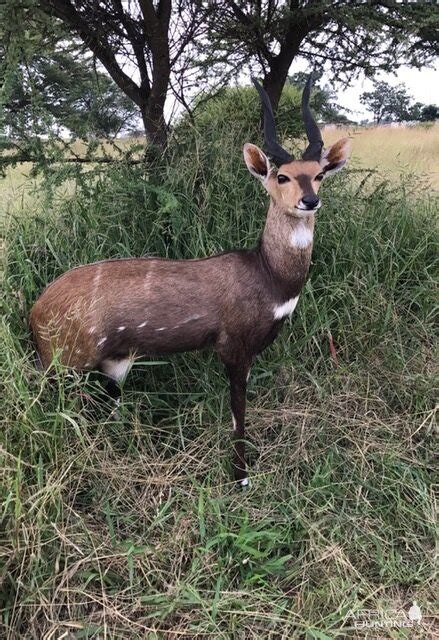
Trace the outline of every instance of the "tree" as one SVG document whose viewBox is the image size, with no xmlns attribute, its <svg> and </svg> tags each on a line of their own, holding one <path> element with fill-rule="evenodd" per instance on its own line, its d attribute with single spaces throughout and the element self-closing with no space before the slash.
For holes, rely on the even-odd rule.
<svg viewBox="0 0 439 640">
<path fill-rule="evenodd" d="M 381 81 L 375 83 L 373 91 L 365 92 L 359 97 L 361 101 L 373 114 L 376 125 L 383 121 L 395 121 L 399 122 L 408 121 L 433 121 L 439 117 L 439 108 L 435 105 L 425 105 L 419 102 L 411 104 L 412 98 L 408 93 L 404 84 L 399 84 L 394 87 L 385 82 Z"/>
<path fill-rule="evenodd" d="M 76 42 L 71 40 L 62 23 L 41 12 L 34 11 L 34 0 L 25 0 L 20 6 L 6 1 L 0 8 L 0 171 L 10 164 L 25 161 L 32 161 L 34 170 L 47 170 L 50 163 L 64 161 L 82 163 L 92 161 L 108 162 L 112 157 L 96 139 L 111 139 L 123 128 L 134 122 L 138 111 L 135 105 L 115 84 L 108 75 L 99 71 L 90 55 Z M 80 145 L 80 154 L 75 153 L 75 146 L 66 142 L 67 135 L 72 143 L 78 137 L 86 143 Z"/>
<path fill-rule="evenodd" d="M 105 3 L 98 0 L 28 0 L 19 6 L 11 0 L 7 0 L 10 10 L 9 21 L 23 25 L 15 30 L 15 46 L 24 40 L 29 29 L 29 23 L 44 25 L 44 16 L 62 23 L 71 40 L 78 40 L 108 74 L 123 94 L 135 105 L 143 124 L 149 142 L 163 148 L 167 139 L 167 127 L 164 115 L 164 105 L 169 90 L 179 93 L 178 85 L 181 78 L 190 75 L 191 49 L 194 41 L 204 30 L 204 15 L 209 8 L 204 9 L 200 3 L 187 0 L 159 0 L 133 0 L 127 3 L 120 0 L 109 0 Z"/>
<path fill-rule="evenodd" d="M 189 93 L 207 89 L 220 78 L 224 84 L 231 75 L 237 76 L 243 68 L 263 77 L 263 82 L 275 108 L 287 78 L 291 64 L 297 56 L 305 56 L 315 66 L 328 65 L 336 77 L 346 78 L 362 70 L 370 77 L 379 69 L 393 70 L 402 64 L 422 65 L 439 52 L 438 42 L 437 9 L 433 4 L 402 3 L 397 0 L 369 0 L 363 3 L 322 0 L 131 0 L 24 0 L 20 3 L 4 0 L 9 16 L 2 20 L 4 25 L 14 25 L 4 40 L 9 62 L 29 48 L 29 34 L 61 24 L 69 42 L 81 43 L 83 55 L 87 51 L 138 110 L 149 142 L 162 148 L 166 146 L 168 131 L 164 110 L 167 95 L 174 94 L 185 108 L 189 108 Z"/>
<path fill-rule="evenodd" d="M 431 122 L 437 120 L 439 117 L 439 106 L 431 104 L 429 105 L 425 105 L 417 101 L 410 109 L 410 120 L 422 122 Z"/>
<path fill-rule="evenodd" d="M 411 106 L 409 110 L 409 116 L 410 114 L 409 120 L 416 121 L 422 121 L 422 113 L 425 106 L 421 102 L 417 102 L 412 105 Z"/>
<path fill-rule="evenodd" d="M 384 120 L 401 122 L 412 119 L 412 112 L 410 108 L 411 97 L 408 93 L 404 84 L 399 84 L 394 87 L 383 81 L 375 83 L 373 91 L 369 92 L 364 92 L 360 97 L 361 102 L 373 113 L 374 120 L 377 125 Z"/>
<path fill-rule="evenodd" d="M 263 83 L 272 103 L 276 107 L 292 63 L 297 56 L 304 56 L 315 66 L 328 65 L 336 78 L 346 78 L 362 69 L 369 78 L 378 70 L 392 71 L 402 64 L 420 65 L 431 59 L 439 52 L 438 15 L 437 9 L 433 4 L 402 3 L 395 0 L 370 0 L 366 2 L 349 2 L 321 0 L 237 0 L 207 0 L 215 9 L 207 16 L 209 28 L 207 40 L 203 44 L 203 53 L 210 59 L 219 59 L 225 64 L 248 65 L 256 75 L 263 75 Z"/>
<path fill-rule="evenodd" d="M 63 31 L 69 42 L 81 43 L 83 53 L 87 52 L 108 75 L 120 90 L 135 106 L 142 121 L 147 138 L 153 144 L 164 147 L 167 139 L 167 126 L 164 115 L 164 105 L 169 90 L 180 97 L 179 83 L 191 74 L 191 48 L 194 41 L 205 27 L 203 22 L 204 10 L 198 10 L 198 4 L 187 0 L 157 0 L 133 0 L 127 3 L 120 0 L 110 0 L 104 3 L 99 0 L 25 0 L 21 5 L 11 0 L 6 0 L 1 9 L 4 28 L 2 43 L 6 53 L 5 58 L 24 64 L 29 63 L 29 56 L 22 53 L 29 53 L 29 34 L 36 39 L 46 33 Z"/>
<path fill-rule="evenodd" d="M 425 105 L 422 107 L 420 120 L 424 122 L 434 121 L 439 119 L 439 106 L 431 104 L 429 105 Z"/>
<path fill-rule="evenodd" d="M 411 119 L 410 103 L 412 98 L 407 92 L 405 85 L 401 83 L 390 90 L 387 99 L 387 107 L 386 112 L 389 119 L 398 122 L 407 121 Z"/>
<path fill-rule="evenodd" d="M 2 130 L 15 138 L 25 139 L 33 129 L 31 123 L 38 107 L 37 102 L 41 103 L 40 118 L 44 118 L 44 133 L 63 131 L 82 138 L 93 137 L 106 138 L 113 137 L 132 121 L 136 113 L 135 105 L 118 88 L 107 75 L 93 68 L 91 61 L 70 51 L 50 51 L 34 55 L 28 66 L 18 66 L 8 98 L 3 106 L 3 115 Z"/>
</svg>

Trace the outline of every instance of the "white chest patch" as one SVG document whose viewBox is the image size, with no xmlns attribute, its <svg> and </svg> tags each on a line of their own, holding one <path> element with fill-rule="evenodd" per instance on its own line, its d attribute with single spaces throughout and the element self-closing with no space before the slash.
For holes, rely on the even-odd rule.
<svg viewBox="0 0 439 640">
<path fill-rule="evenodd" d="M 290 244 L 293 248 L 297 248 L 302 249 L 308 247 L 312 243 L 313 237 L 313 233 L 308 227 L 303 224 L 298 224 L 292 232 L 290 238 Z"/>
<path fill-rule="evenodd" d="M 276 305 L 273 310 L 275 320 L 276 319 L 281 319 L 291 314 L 294 310 L 298 302 L 299 296 L 290 299 L 281 305 Z"/>
</svg>

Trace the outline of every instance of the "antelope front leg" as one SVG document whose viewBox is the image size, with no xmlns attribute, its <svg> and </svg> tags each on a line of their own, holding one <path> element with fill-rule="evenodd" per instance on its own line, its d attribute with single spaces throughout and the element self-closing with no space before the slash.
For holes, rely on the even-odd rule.
<svg viewBox="0 0 439 640">
<path fill-rule="evenodd" d="M 245 459 L 245 444 L 244 440 L 245 430 L 245 420 L 246 398 L 247 377 L 250 367 L 247 365 L 226 365 L 226 368 L 230 383 L 231 406 L 233 430 L 233 471 L 235 479 L 241 487 L 248 486 L 248 481 Z"/>
</svg>

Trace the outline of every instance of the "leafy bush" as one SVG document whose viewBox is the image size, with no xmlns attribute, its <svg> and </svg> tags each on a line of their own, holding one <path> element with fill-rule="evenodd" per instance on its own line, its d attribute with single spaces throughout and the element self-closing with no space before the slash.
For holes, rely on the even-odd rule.
<svg viewBox="0 0 439 640">
<path fill-rule="evenodd" d="M 258 140 L 262 146 L 260 130 L 261 112 L 261 105 L 254 87 L 237 87 L 224 89 L 216 96 L 204 103 L 205 96 L 201 96 L 194 110 L 193 120 L 185 115 L 174 130 L 174 136 L 180 142 L 185 141 L 199 145 L 204 144 L 215 150 L 228 143 L 233 147 L 225 152 L 233 153 L 246 142 Z M 303 135 L 303 127 L 300 108 L 301 94 L 297 87 L 290 85 L 286 85 L 283 91 L 276 114 L 276 120 L 278 136 L 284 141 L 287 149 L 292 150 L 297 147 L 293 141 Z"/>
</svg>

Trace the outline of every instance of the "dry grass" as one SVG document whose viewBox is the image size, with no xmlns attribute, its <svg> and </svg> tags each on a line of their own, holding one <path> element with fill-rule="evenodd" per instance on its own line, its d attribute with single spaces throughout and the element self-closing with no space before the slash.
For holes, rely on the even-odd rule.
<svg viewBox="0 0 439 640">
<path fill-rule="evenodd" d="M 13 168 L 8 169 L 6 176 L 0 179 L 0 193 L 1 199 L 0 218 L 3 222 L 7 222 L 11 215 L 19 211 L 27 208 L 30 203 L 37 197 L 35 185 L 29 179 L 29 175 L 31 168 L 31 163 L 23 163 Z"/>
<path fill-rule="evenodd" d="M 429 185 L 439 192 L 439 121 L 433 125 L 423 126 L 416 126 L 357 128 L 326 129 L 323 134 L 326 145 L 335 142 L 339 137 L 346 136 L 353 137 L 353 159 L 356 165 L 361 168 L 375 168 L 381 175 L 393 177 L 400 173 L 418 175 L 422 181 L 421 187 Z"/>
<path fill-rule="evenodd" d="M 366 169 L 376 169 L 379 174 L 396 177 L 400 174 L 417 174 L 422 180 L 422 186 L 426 183 L 439 191 L 439 122 L 429 126 L 374 127 L 368 128 L 360 127 L 329 129 L 324 129 L 323 134 L 326 147 L 345 135 L 353 139 L 352 153 L 353 163 L 356 167 Z M 30 163 L 24 163 L 8 171 L 7 176 L 0 181 L 0 193 L 3 200 L 2 205 L 3 213 L 6 214 L 23 209 L 26 201 L 35 197 L 36 184 L 29 183 L 28 178 L 31 167 Z M 132 144 L 143 145 L 145 141 L 142 137 L 134 139 L 126 138 L 118 140 L 113 144 L 104 141 L 101 146 L 101 154 L 117 155 L 126 151 Z M 82 142 L 76 142 L 73 147 L 74 154 L 83 155 L 86 149 Z"/>
</svg>

